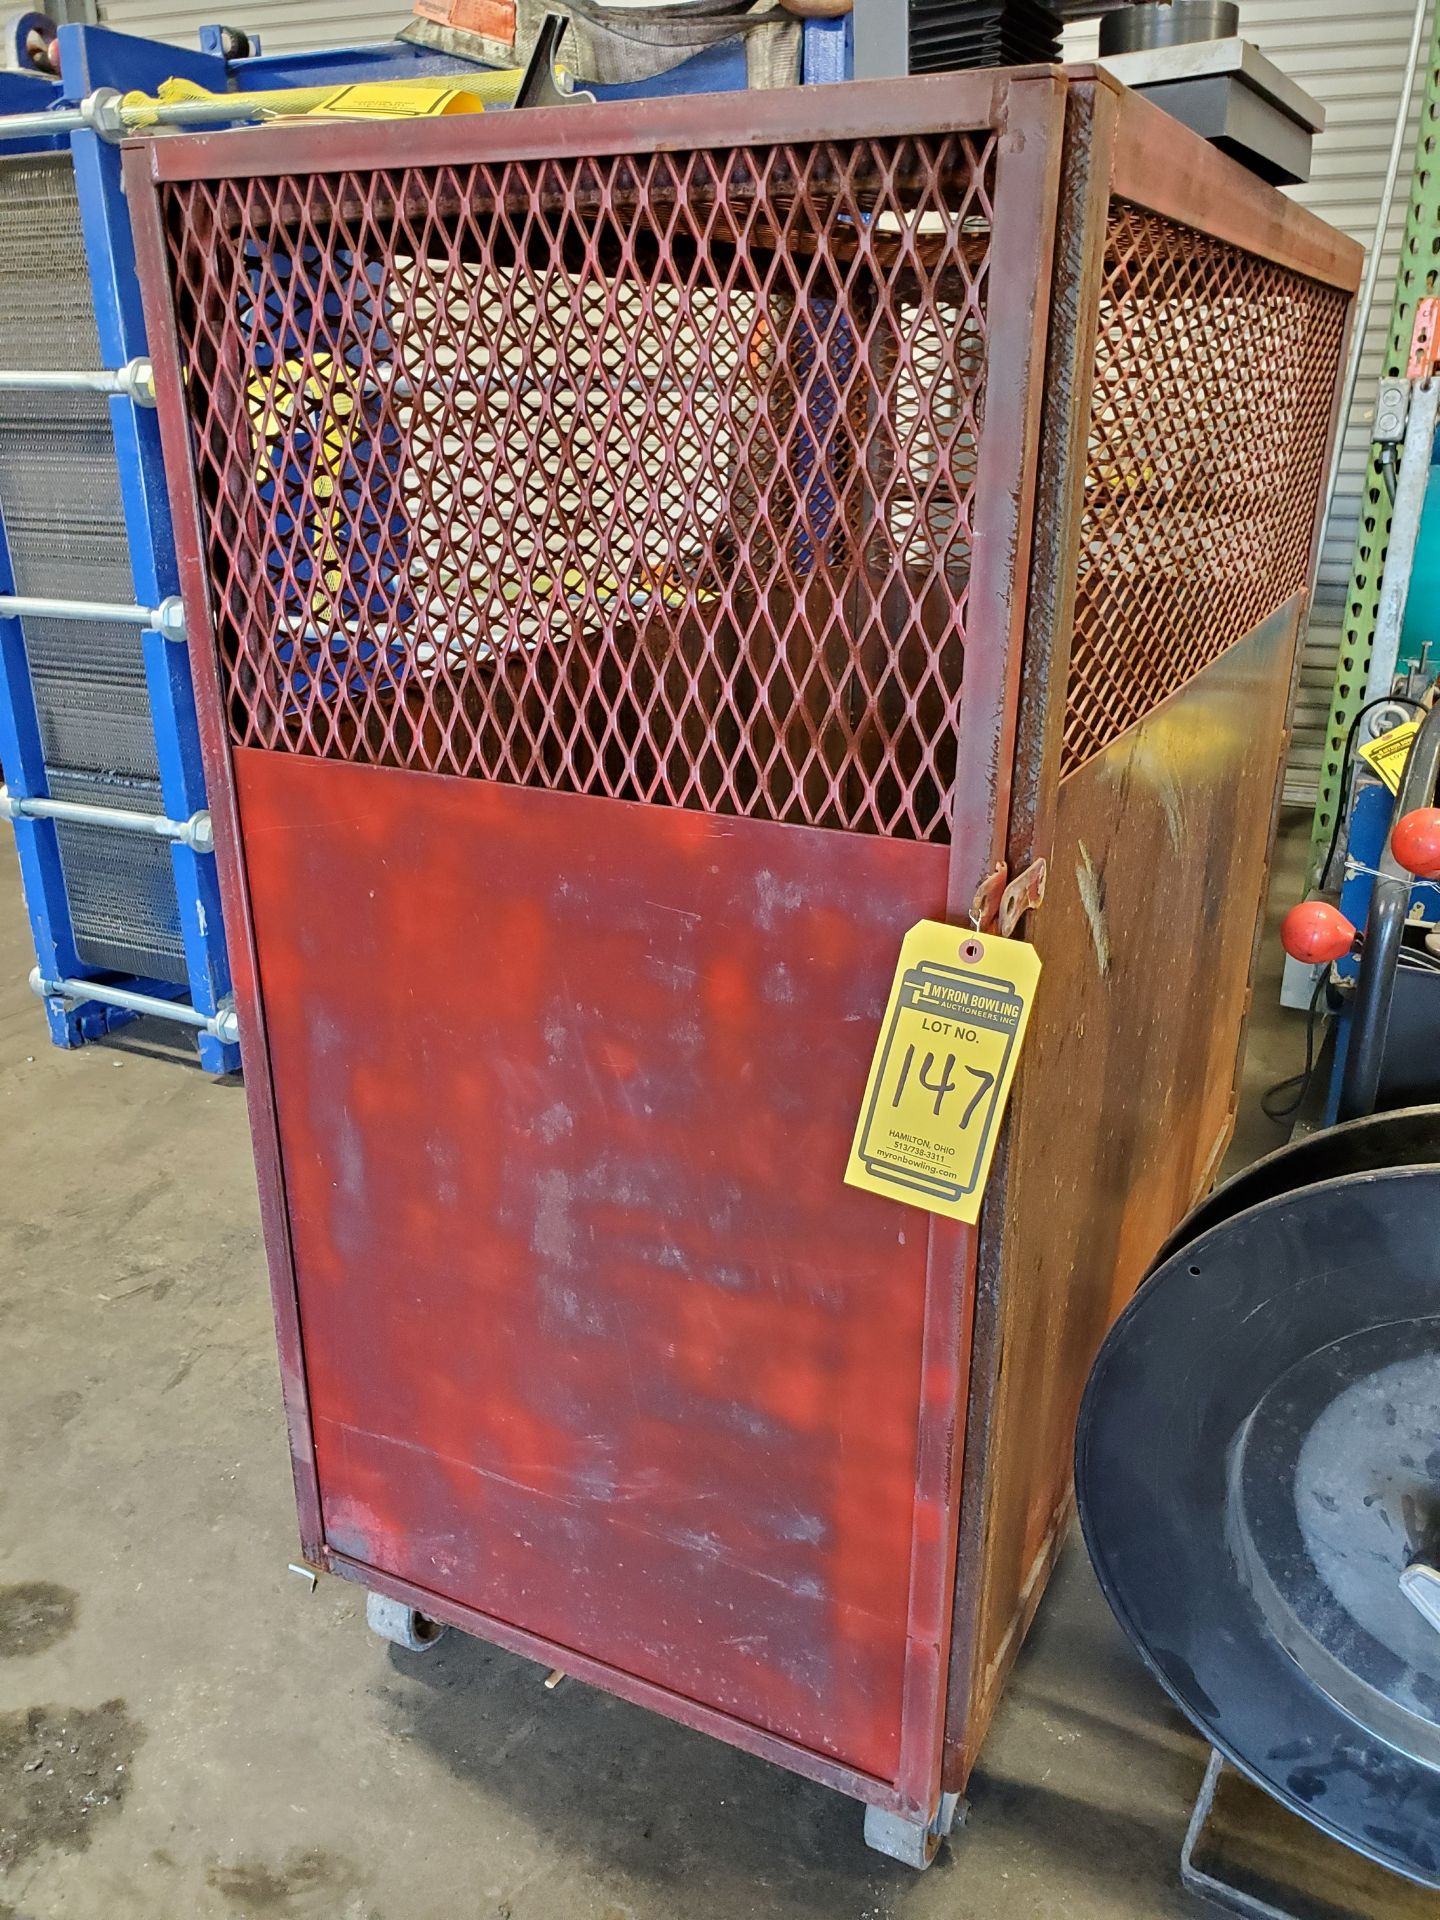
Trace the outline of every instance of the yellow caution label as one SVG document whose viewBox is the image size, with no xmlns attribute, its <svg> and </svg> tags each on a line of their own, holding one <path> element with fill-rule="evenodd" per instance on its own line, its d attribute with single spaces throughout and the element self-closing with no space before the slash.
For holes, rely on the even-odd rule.
<svg viewBox="0 0 1440 1920">
<path fill-rule="evenodd" d="M 1412 741 L 1419 729 L 1419 721 L 1405 722 L 1360 748 L 1360 756 L 1380 778 L 1392 794 L 1397 795 Z"/>
<path fill-rule="evenodd" d="M 976 1222 L 1040 973 L 1040 959 L 1031 944 L 924 920 L 905 935 L 845 1176 L 846 1183 L 964 1222 Z"/>
</svg>

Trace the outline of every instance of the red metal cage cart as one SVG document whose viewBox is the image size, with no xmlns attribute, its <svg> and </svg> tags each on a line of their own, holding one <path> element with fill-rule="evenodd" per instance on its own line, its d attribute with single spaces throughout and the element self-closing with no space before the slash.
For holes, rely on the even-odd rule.
<svg viewBox="0 0 1440 1920">
<path fill-rule="evenodd" d="M 305 1556 L 417 1611 L 542 1659 L 858 1796 L 874 1843 L 923 1863 L 964 1782 L 1066 1521 L 1074 1410 L 1099 1339 L 1166 1233 L 1210 1179 L 1226 1140 L 1293 673 L 1358 250 L 1096 70 L 1037 69 L 386 125 L 275 128 L 155 141 L 126 155 L 209 757 Z M 978 1231 L 842 1185 L 848 1144 L 901 935 L 920 918 L 1008 928 L 1024 916 L 1047 971 Z"/>
</svg>

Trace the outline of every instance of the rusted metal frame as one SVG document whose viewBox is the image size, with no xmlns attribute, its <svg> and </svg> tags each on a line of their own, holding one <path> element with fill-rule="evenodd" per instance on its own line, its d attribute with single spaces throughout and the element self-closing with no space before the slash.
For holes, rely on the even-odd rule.
<svg viewBox="0 0 1440 1920">
<path fill-rule="evenodd" d="M 1083 516 L 1094 350 L 1104 278 L 1106 212 L 1117 109 L 1115 90 L 1082 80 L 1068 89 L 1035 506 L 1007 848 L 1009 863 L 1017 868 L 1051 853 L 1075 608 L 1079 534 Z M 1002 1134 L 983 1210 L 977 1273 L 951 1651 L 943 1790 L 962 1792 L 996 1697 L 977 1672 L 985 1542 L 989 1516 L 989 1466 L 999 1366 L 1011 1118 Z M 1012 1117 L 1026 1095 L 1023 1065 L 1012 1098 Z"/>
<path fill-rule="evenodd" d="M 1016 1658 L 1023 1647 L 1067 1539 L 1075 1508 L 1074 1488 L 1070 1486 L 1052 1516 L 1043 1541 L 1020 1586 L 1015 1607 L 997 1651 L 986 1666 L 978 1666 L 968 1685 L 970 1712 L 965 1724 L 957 1729 L 957 1740 L 953 1751 L 947 1742 L 946 1791 L 963 1792 L 978 1759 Z M 978 1660 L 981 1648 L 977 1637 L 974 1649 Z M 950 1786 L 951 1774 L 961 1784 Z"/>
<path fill-rule="evenodd" d="M 1048 155 L 1041 125 L 1031 127 L 1026 160 L 1022 168 L 1020 144 L 1001 158 L 996 204 L 1009 206 L 1015 229 L 1009 245 L 1011 280 L 1022 287 L 1025 305 L 1032 305 L 1032 335 L 1030 363 L 1024 367 L 1021 388 L 1033 390 L 1030 405 L 1019 408 L 1023 430 L 1008 441 L 997 432 L 995 444 L 1002 446 L 1005 462 L 1018 467 L 1018 476 L 1007 492 L 1008 507 L 1002 506 L 1013 522 L 1013 538 L 1002 558 L 993 562 L 1006 577 L 1004 605 L 1018 623 L 1020 612 L 1013 589 L 1017 573 L 1023 580 L 1024 558 L 1020 549 L 1028 524 L 1028 500 L 1021 500 L 1025 476 L 1033 470 L 1033 450 L 1038 409 L 1038 380 L 1031 375 L 1044 335 L 1043 281 L 1048 270 L 1048 225 L 1053 217 L 1054 168 L 1058 166 L 1059 82 L 1048 76 L 1044 84 L 1051 125 Z M 942 1542 L 917 1539 L 916 1570 L 927 1575 L 939 1572 L 940 1607 L 929 1609 L 925 1581 L 917 1580 L 913 1588 L 917 1604 L 912 1606 L 912 1649 L 917 1655 L 917 1692 L 912 1690 L 907 1673 L 906 1704 L 906 1733 L 909 1751 L 902 1753 L 902 1764 L 911 1768 L 907 1785 L 898 1790 L 894 1802 L 918 1814 L 927 1811 L 937 1770 L 939 1737 L 940 1654 L 948 1629 L 948 1602 L 953 1573 L 953 1516 L 942 1526 Z M 952 1232 L 951 1257 L 942 1263 L 947 1277 L 946 1298 L 938 1299 L 939 1288 L 932 1291 L 932 1313 L 927 1329 L 927 1360 L 938 1353 L 944 1356 L 945 1373 L 954 1375 L 945 1390 L 943 1405 L 931 1408 L 939 1417 L 933 1423 L 947 1440 L 942 1449 L 930 1441 L 922 1455 L 922 1477 L 935 1480 L 943 1520 L 946 1506 L 953 1508 L 954 1456 L 959 1440 L 955 1411 L 958 1386 L 963 1376 L 964 1340 L 969 1303 L 969 1268 L 973 1255 L 973 1235 L 963 1233 L 955 1243 Z M 224 714 L 214 670 L 214 636 L 210 629 L 204 587 L 203 546 L 197 535 L 198 520 L 194 476 L 186 459 L 181 462 L 189 511 L 183 516 L 187 566 L 186 579 L 191 592 L 199 592 L 210 651 L 204 675 L 208 720 L 220 743 L 218 751 L 225 756 Z M 299 1365 L 293 1383 L 303 1400 L 303 1355 L 292 1283 L 288 1302 L 282 1289 L 277 1289 L 277 1314 L 282 1330 L 282 1349 L 287 1341 Z M 1004 694 L 997 716 L 992 708 L 988 717 L 1013 734 L 1013 702 L 1018 665 L 1018 648 L 1011 645 L 1008 668 L 1004 659 L 997 663 Z M 168 313 L 168 300 L 165 304 L 172 364 L 167 370 L 170 406 L 175 407 L 180 388 L 173 332 L 173 316 Z M 283 1226 L 283 1180 L 276 1150 L 273 1166 L 262 1168 L 262 1182 L 280 1201 Z M 263 1100 L 268 1113 L 267 1137 L 273 1137 L 273 1096 L 268 1085 L 268 1058 L 262 1056 L 254 1082 L 265 1081 Z M 153 199 L 148 203 L 153 233 L 150 248 L 152 273 L 163 251 Z M 253 937 L 247 920 L 241 920 L 250 951 L 246 990 L 252 1002 L 255 992 Z M 224 777 L 216 783 L 225 793 L 233 833 L 233 791 L 227 757 Z M 1002 837 L 996 827 L 1005 817 L 1002 809 L 991 810 L 984 824 L 991 840 Z M 978 696 L 972 705 L 972 722 L 978 724 L 987 717 L 984 703 Z M 1011 114 L 1007 121 L 1012 138 L 1027 116 Z M 243 880 L 238 859 L 229 884 L 243 892 Z M 1026 264 L 1024 257 L 1028 227 L 1035 257 Z M 998 189 L 1003 180 L 1011 182 L 1008 197 Z M 288 1270 L 290 1250 L 286 1241 L 283 1264 Z M 1036 230 L 1037 224 L 1047 229 L 1044 241 Z M 923 1523 L 917 1534 L 928 1535 L 929 1527 Z M 1008 777 L 1008 767 L 999 767 L 1000 777 Z M 995 281 L 1005 276 L 992 275 L 992 298 Z M 1042 191 L 1035 191 L 1037 171 Z M 272 1158 L 268 1150 L 261 1155 L 266 1162 Z M 893 131 L 894 115 L 886 117 Z M 917 1605 L 923 1598 L 928 1604 L 923 1609 Z M 912 1709 L 922 1708 L 919 1720 Z M 260 1033 L 257 1008 L 255 1030 Z M 287 1372 L 287 1391 L 293 1384 Z M 1034 306 L 1037 287 L 1041 298 Z M 1027 174 L 1031 191 L 1025 192 Z M 1046 116 L 1030 116 L 1040 122 Z M 309 1469 L 313 1482 L 313 1462 Z"/>
<path fill-rule="evenodd" d="M 1058 88 L 1064 85 L 1054 67 L 833 84 L 821 89 L 794 88 L 602 103 L 584 108 L 542 108 L 389 123 L 299 122 L 206 135 L 180 135 L 143 143 L 152 177 L 158 181 L 206 180 L 437 167 L 480 162 L 567 160 L 749 146 L 820 144 L 920 134 L 976 133 L 993 126 L 1016 85 Z"/>
<path fill-rule="evenodd" d="M 1011 87 L 997 144 L 993 221 L 985 300 L 988 326 L 984 424 L 978 449 L 956 775 L 952 806 L 950 904 L 963 915 L 982 881 L 1006 855 L 1012 762 L 1015 743 L 1044 370 L 1066 92 L 1061 76 L 1049 74 Z"/>
<path fill-rule="evenodd" d="M 616 1667 L 577 1652 L 330 1549 L 324 1547 L 315 1563 L 333 1574 L 400 1601 L 432 1618 L 639 1705 L 863 1802 L 888 1810 L 906 1812 L 907 1804 L 893 1784 L 858 1771 L 807 1748 Z"/>
<path fill-rule="evenodd" d="M 308 1411 L 304 1397 L 303 1349 L 291 1270 L 292 1253 L 284 1227 L 283 1174 L 275 1141 L 274 1112 L 268 1057 L 261 1040 L 252 928 L 243 906 L 235 924 L 243 929 L 248 963 L 241 987 L 252 1013 L 255 1042 L 250 1059 L 252 1098 L 258 1101 L 257 1122 L 267 1233 L 279 1222 L 282 1243 L 271 1248 L 276 1276 L 276 1312 L 286 1365 L 287 1411 L 293 1429 L 308 1438 Z M 189 511 L 182 515 L 186 589 L 199 597 L 201 617 L 195 631 L 205 633 L 210 649 L 202 679 L 212 750 L 221 761 L 215 784 L 233 837 L 235 832 L 233 772 L 226 744 L 225 712 L 216 670 L 215 637 L 209 618 L 202 539 L 198 531 L 198 502 L 195 478 L 182 429 L 179 441 L 179 490 Z M 307 1450 L 305 1461 L 297 1459 L 296 1472 L 307 1550 L 325 1551 L 319 1537 L 318 1498 L 314 1492 L 314 1467 Z M 936 1769 L 933 1761 L 925 1770 L 927 1786 L 922 1796 L 907 1803 L 902 1791 L 853 1776 L 847 1789 L 878 1804 L 904 1806 L 913 1811 L 926 1812 Z M 165 405 L 174 440 L 173 419 L 183 419 L 173 314 L 164 300 L 164 325 L 154 329 L 157 340 L 163 336 L 170 348 Z M 145 196 L 149 218 L 148 263 L 163 287 L 163 238 L 153 196 Z M 927 1625 L 927 1677 L 933 1693 L 938 1674 L 939 1624 L 930 1621 Z M 847 1785 L 845 1777 L 817 1758 L 804 1762 L 787 1753 L 786 1757 L 804 1771 Z M 953 1390 L 939 1408 L 933 1407 L 949 1440 L 944 1450 L 948 1461 L 955 1429 Z M 946 1301 L 943 1315 L 949 1326 L 965 1311 L 965 1275 L 959 1275 L 958 1297 Z M 933 1701 L 926 1719 L 934 1737 L 921 1728 L 921 1744 L 938 1750 L 939 1730 L 938 1702 Z M 226 884 L 244 894 L 243 867 L 237 852 L 233 869 L 227 863 Z M 939 1557 L 944 1589 L 952 1575 L 942 1553 Z M 316 1514 L 313 1528 L 305 1523 L 307 1497 Z M 958 1341 L 948 1347 L 953 1360 L 964 1351 Z M 957 1388 L 964 1369 L 957 1369 L 953 1386 Z M 1022 185 L 1017 180 L 1012 199 Z M 740 1743 L 754 1745 L 754 1737 Z"/>
<path fill-rule="evenodd" d="M 1027 573 L 1064 119 L 1065 83 L 1057 72 L 1012 82 L 1003 102 L 997 150 L 986 311 L 989 318 L 984 423 L 978 455 L 963 685 L 957 746 L 948 896 L 949 917 L 964 922 L 977 885 L 1004 855 L 1019 687 Z M 978 1238 L 976 1229 L 932 1218 L 929 1236 L 916 1509 L 898 1783 L 908 1817 L 929 1819 L 938 1802 L 944 1742 L 961 1479 L 966 1445 L 964 1391 L 969 1372 Z"/>
<path fill-rule="evenodd" d="M 1053 319 L 1047 361 L 1017 729 L 1006 854 L 1012 872 L 1051 852 L 1073 641 L 1097 332 L 1105 278 L 1106 222 L 1118 104 L 1114 91 L 1082 81 L 1070 89 L 1051 308 Z M 1023 1097 L 1023 1071 L 1015 1095 Z"/>
<path fill-rule="evenodd" d="M 1115 88 L 1120 101 L 1113 171 L 1113 194 L 1159 215 L 1323 283 L 1354 293 L 1363 270 L 1363 248 L 1266 184 L 1209 143 L 1179 131 L 1171 115 L 1102 74 L 1104 85 Z"/>
<path fill-rule="evenodd" d="M 282 1386 L 302 1548 L 306 1559 L 318 1565 L 323 1551 L 323 1528 L 272 1075 L 248 891 L 217 639 L 211 614 L 205 544 L 185 399 L 182 359 L 171 294 L 158 191 L 151 183 L 146 157 L 154 142 L 124 155 L 124 181 L 129 202 L 147 335 L 155 368 L 158 419 L 174 528 L 177 564 L 195 686 L 202 756 L 216 829 L 215 859 L 229 938 L 234 993 L 240 1017 L 242 1063 L 254 1148 L 262 1227 L 276 1323 Z"/>
</svg>

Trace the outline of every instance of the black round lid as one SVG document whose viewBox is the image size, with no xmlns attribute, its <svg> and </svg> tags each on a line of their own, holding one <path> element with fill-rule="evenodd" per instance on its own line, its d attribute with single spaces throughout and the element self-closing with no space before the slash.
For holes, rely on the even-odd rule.
<svg viewBox="0 0 1440 1920">
<path fill-rule="evenodd" d="M 1158 1267 L 1110 1332 L 1087 1386 L 1077 1438 L 1077 1495 L 1085 1538 L 1103 1590 L 1126 1631 L 1172 1697 L 1220 1751 L 1290 1808 L 1369 1857 L 1428 1886 L 1440 1886 L 1440 1618 L 1428 1569 L 1440 1566 L 1440 1168 L 1420 1166 L 1349 1175 L 1278 1195 L 1203 1232 Z"/>
</svg>

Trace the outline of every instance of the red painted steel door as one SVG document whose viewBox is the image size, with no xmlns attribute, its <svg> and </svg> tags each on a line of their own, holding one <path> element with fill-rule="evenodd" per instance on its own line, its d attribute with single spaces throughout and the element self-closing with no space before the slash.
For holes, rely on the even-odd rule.
<svg viewBox="0 0 1440 1920">
<path fill-rule="evenodd" d="M 840 1179 L 901 929 L 944 906 L 944 849 L 242 750 L 235 762 L 262 990 L 265 1002 L 326 1542 L 338 1552 L 885 1780 L 898 1768 L 920 1402 L 928 1224 L 923 1215 L 844 1187 Z"/>
</svg>

